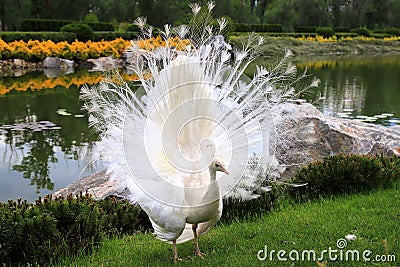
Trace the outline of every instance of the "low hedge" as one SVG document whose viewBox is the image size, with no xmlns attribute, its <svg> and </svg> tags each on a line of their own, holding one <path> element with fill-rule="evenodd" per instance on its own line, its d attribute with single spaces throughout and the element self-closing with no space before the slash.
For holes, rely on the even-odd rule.
<svg viewBox="0 0 400 267">
<path fill-rule="evenodd" d="M 66 42 L 71 43 L 77 39 L 76 33 L 56 32 L 0 32 L 0 39 L 1 39 L 6 42 L 9 43 L 16 41 L 22 41 L 20 40 L 27 42 L 30 40 L 36 40 L 45 41 L 50 40 L 57 43 L 57 42 L 68 41 Z"/>
<path fill-rule="evenodd" d="M 333 28 L 329 27 L 319 27 L 315 29 L 315 33 L 319 35 L 325 37 L 323 38 L 328 38 L 334 36 L 335 34 L 335 30 L 334 32 Z"/>
<path fill-rule="evenodd" d="M 66 199 L 62 197 L 52 198 L 50 194 L 43 199 L 39 198 L 34 205 L 20 199 L 16 202 L 11 200 L 6 203 L 0 203 L 0 266 L 29 264 L 42 265 L 50 260 L 54 261 L 59 257 L 85 252 L 89 252 L 102 240 L 103 236 L 121 235 L 126 233 L 131 234 L 137 231 L 149 228 L 150 224 L 146 216 L 139 207 L 132 205 L 125 201 L 119 201 L 114 198 L 96 201 L 88 194 L 81 194 L 75 197 L 68 195 Z"/>
<path fill-rule="evenodd" d="M 296 183 L 306 183 L 308 184 L 294 193 L 297 197 L 309 199 L 311 198 L 369 191 L 373 189 L 389 187 L 395 181 L 400 180 L 400 157 L 394 157 L 339 154 L 334 156 L 327 157 L 322 160 L 311 163 L 307 165 L 297 172 L 293 181 Z"/>
<path fill-rule="evenodd" d="M 69 43 L 74 42 L 77 38 L 77 34 L 69 32 L 0 32 L 0 39 L 8 43 L 21 40 L 27 42 L 30 40 L 48 41 L 49 40 L 55 42 L 55 43 L 65 41 Z M 100 40 L 111 41 L 120 38 L 127 40 L 137 39 L 137 32 L 130 31 L 128 32 L 112 32 L 108 31 L 104 32 L 98 32 L 94 31 L 91 40 L 94 41 L 102 41 Z"/>
<path fill-rule="evenodd" d="M 298 33 L 315 33 L 316 27 L 314 26 L 296 26 L 295 28 L 295 32 Z"/>
<path fill-rule="evenodd" d="M 59 31 L 60 28 L 68 24 L 75 23 L 82 23 L 78 21 L 65 20 L 47 19 L 23 19 L 21 27 L 21 31 L 26 32 L 42 32 L 42 31 L 46 32 Z M 114 28 L 111 23 L 99 22 L 83 22 L 91 27 L 95 31 L 114 31 Z"/>
<path fill-rule="evenodd" d="M 237 23 L 233 23 L 233 31 L 238 32 L 282 32 L 282 25 L 280 24 L 249 24 Z"/>
<path fill-rule="evenodd" d="M 360 36 L 369 37 L 371 33 L 367 28 L 354 28 L 356 29 L 352 29 L 351 32 L 354 33 L 355 33 Z"/>
</svg>

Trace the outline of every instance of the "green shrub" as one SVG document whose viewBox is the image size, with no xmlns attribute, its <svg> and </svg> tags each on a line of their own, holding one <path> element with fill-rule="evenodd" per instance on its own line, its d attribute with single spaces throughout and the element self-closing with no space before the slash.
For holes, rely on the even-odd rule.
<svg viewBox="0 0 400 267">
<path fill-rule="evenodd" d="M 128 32 L 139 32 L 139 28 L 136 24 L 132 24 L 130 25 L 126 28 L 127 33 Z"/>
<path fill-rule="evenodd" d="M 138 206 L 130 204 L 128 200 L 118 200 L 114 197 L 110 198 L 107 198 L 98 202 L 101 212 L 101 216 L 102 230 L 108 237 L 115 236 L 120 236 L 124 234 L 133 234 L 138 231 L 142 230 L 151 229 L 151 224 L 145 212 Z"/>
<path fill-rule="evenodd" d="M 56 32 L 0 32 L 0 38 L 4 41 L 8 43 L 15 41 L 23 40 L 23 41 L 27 42 L 30 40 L 50 40 L 56 43 L 58 42 L 65 41 L 72 43 L 77 37 L 75 33 L 71 33 L 65 32 L 66 33 Z"/>
<path fill-rule="evenodd" d="M 61 27 L 68 24 L 72 23 L 74 21 L 65 20 L 45 19 L 25 19 L 22 21 L 21 30 L 23 31 L 27 31 L 38 32 L 45 31 L 49 32 L 53 31 L 54 32 L 58 32 Z"/>
<path fill-rule="evenodd" d="M 21 27 L 21 31 L 26 32 L 59 32 L 60 28 L 64 26 L 72 23 L 76 23 L 81 24 L 77 21 L 66 20 L 46 19 L 23 19 Z M 114 28 L 111 23 L 100 22 L 90 21 L 86 21 L 83 23 L 88 25 L 95 31 L 114 31 Z"/>
<path fill-rule="evenodd" d="M 313 198 L 316 197 L 330 195 L 334 195 L 367 191 L 376 188 L 383 188 L 388 186 L 394 181 L 400 179 L 400 158 L 396 157 L 373 156 L 359 155 L 339 155 L 328 157 L 321 161 L 314 162 L 307 165 L 297 172 L 295 177 L 294 182 L 299 183 L 306 183 L 308 185 L 296 192 L 300 196 Z"/>
<path fill-rule="evenodd" d="M 97 15 L 95 13 L 91 12 L 89 13 L 85 16 L 84 21 L 86 23 L 97 23 L 98 21 Z"/>
<path fill-rule="evenodd" d="M 312 26 L 298 26 L 296 27 L 295 28 L 295 32 L 298 33 L 315 33 L 316 27 Z"/>
<path fill-rule="evenodd" d="M 279 33 L 277 32 L 282 32 L 282 25 L 280 24 L 249 24 L 237 23 L 233 23 L 235 33 L 236 32 L 274 32 Z"/>
<path fill-rule="evenodd" d="M 20 200 L 16 202 L 10 200 L 6 203 L 0 203 L 0 266 L 7 265 L 37 264 L 42 265 L 50 259 L 91 251 L 94 246 L 100 242 L 103 236 L 121 235 L 127 233 L 131 234 L 139 230 L 144 230 L 150 227 L 150 223 L 139 207 L 132 205 L 125 201 L 119 201 L 113 198 L 100 201 L 96 201 L 88 194 L 80 194 L 75 197 L 68 195 L 65 199 L 61 197 L 53 199 L 50 194 L 43 199 L 39 198 L 34 205 Z"/>
<path fill-rule="evenodd" d="M 387 28 L 383 29 L 377 32 L 378 33 L 382 33 L 387 34 L 393 36 L 400 36 L 400 29 L 398 28 Z"/>
<path fill-rule="evenodd" d="M 342 33 L 346 33 L 350 32 L 350 28 L 346 27 L 335 27 L 334 30 L 337 34 L 338 32 Z"/>
<path fill-rule="evenodd" d="M 270 211 L 274 203 L 274 195 L 269 193 L 264 193 L 258 198 L 250 200 L 244 201 L 234 198 L 223 199 L 223 212 L 222 216 L 220 220 L 222 222 L 231 222 L 238 221 L 247 220 L 256 216 L 259 216 L 266 213 Z"/>
<path fill-rule="evenodd" d="M 60 32 L 66 32 L 75 33 L 77 37 L 78 40 L 84 42 L 92 39 L 93 37 L 93 30 L 89 25 L 81 23 L 71 23 L 61 27 Z"/>
<path fill-rule="evenodd" d="M 369 37 L 370 35 L 370 31 L 366 28 L 354 28 L 356 29 L 352 29 L 351 32 L 354 33 L 355 33 L 360 36 Z"/>
<path fill-rule="evenodd" d="M 108 32 L 106 31 L 113 32 L 114 30 L 114 28 L 112 24 L 111 23 L 99 22 L 85 22 L 85 24 L 89 25 L 93 30 L 94 31 L 99 31 Z"/>
<path fill-rule="evenodd" d="M 333 36 L 334 34 L 335 36 L 335 31 L 330 27 L 319 27 L 315 29 L 315 33 L 317 33 L 319 35 L 323 36 L 324 38 L 328 38 Z"/>
<path fill-rule="evenodd" d="M 127 40 L 132 40 L 136 38 L 137 37 L 137 33 L 135 32 L 94 32 L 93 36 L 92 41 L 102 41 L 100 40 L 110 41 L 120 38 Z"/>
</svg>

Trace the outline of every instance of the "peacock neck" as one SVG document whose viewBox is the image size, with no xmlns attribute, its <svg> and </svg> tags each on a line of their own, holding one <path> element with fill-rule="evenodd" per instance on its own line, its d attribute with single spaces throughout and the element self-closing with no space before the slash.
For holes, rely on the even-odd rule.
<svg viewBox="0 0 400 267">
<path fill-rule="evenodd" d="M 210 178 L 210 182 L 216 181 L 216 170 L 214 170 L 210 168 L 209 167 Z"/>
</svg>

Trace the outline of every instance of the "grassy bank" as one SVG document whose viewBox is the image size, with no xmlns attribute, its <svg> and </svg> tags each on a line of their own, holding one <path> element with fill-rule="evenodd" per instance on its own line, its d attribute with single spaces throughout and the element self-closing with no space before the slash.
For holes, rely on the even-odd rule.
<svg viewBox="0 0 400 267">
<path fill-rule="evenodd" d="M 339 259 L 342 250 L 342 261 L 329 261 L 329 254 L 325 254 L 326 266 L 398 266 L 400 259 L 400 242 L 399 238 L 400 228 L 400 183 L 396 183 L 391 189 L 377 190 L 368 194 L 358 194 L 339 197 L 298 204 L 285 202 L 278 208 L 272 212 L 250 220 L 228 224 L 220 224 L 200 239 L 200 247 L 206 255 L 204 260 L 193 256 L 193 245 L 189 242 L 178 246 L 178 251 L 183 259 L 177 266 L 301 266 L 319 266 L 313 261 L 308 259 L 305 253 L 305 261 L 301 261 L 301 253 L 305 250 L 315 250 L 317 260 L 323 250 L 338 250 L 331 254 Z M 120 239 L 114 239 L 106 240 L 93 254 L 64 259 L 57 265 L 47 266 L 162 266 L 169 265 L 174 266 L 172 262 L 172 246 L 156 240 L 150 233 L 144 234 L 131 235 Z M 357 238 L 353 241 L 349 241 L 344 249 L 338 249 L 337 241 L 349 234 L 354 234 Z M 300 261 L 293 263 L 289 258 L 289 253 L 292 249 L 299 252 Z M 390 258 L 391 262 L 382 263 L 376 261 L 380 255 L 395 255 L 396 259 Z M 257 253 L 268 246 L 267 260 L 263 261 L 258 260 Z M 347 250 L 359 252 L 360 261 L 352 260 L 352 255 L 348 254 L 349 261 L 345 261 Z M 371 262 L 365 263 L 362 259 L 362 253 L 369 249 Z M 287 261 L 278 260 L 277 251 L 285 250 Z M 269 260 L 271 250 L 276 251 L 272 256 L 273 260 Z M 296 254 L 292 252 L 291 256 L 296 258 Z M 259 256 L 264 256 L 262 251 Z"/>
<path fill-rule="evenodd" d="M 318 55 L 341 54 L 353 54 L 376 53 L 400 53 L 400 40 L 388 40 L 368 38 L 358 37 L 350 39 L 342 39 L 335 41 L 319 41 L 303 40 L 287 37 L 273 37 L 264 35 L 265 41 L 261 49 L 261 55 L 267 57 L 281 57 L 286 49 L 292 50 L 296 56 L 305 55 Z M 242 34 L 238 36 L 231 36 L 230 41 L 236 44 L 241 44 L 240 38 L 246 38 L 247 34 Z"/>
</svg>

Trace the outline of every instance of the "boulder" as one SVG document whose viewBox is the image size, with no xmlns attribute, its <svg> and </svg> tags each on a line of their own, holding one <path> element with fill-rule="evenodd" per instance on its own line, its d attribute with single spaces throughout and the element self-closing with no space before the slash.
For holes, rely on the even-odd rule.
<svg viewBox="0 0 400 267">
<path fill-rule="evenodd" d="M 123 66 L 123 60 L 121 59 L 114 59 L 110 56 L 108 57 L 103 57 L 95 59 L 89 59 L 85 62 L 87 62 L 87 64 L 91 64 L 93 67 L 89 70 L 92 71 L 107 71 L 115 69 L 122 68 Z"/>
<path fill-rule="evenodd" d="M 285 169 L 280 178 L 282 180 L 290 178 L 300 167 L 312 161 L 318 160 L 331 155 L 342 153 L 398 155 L 400 154 L 400 127 L 387 127 L 379 125 L 352 120 L 333 117 L 326 117 L 312 105 L 307 103 L 296 102 L 279 105 L 272 111 L 276 114 L 274 125 L 278 137 L 274 141 L 276 145 L 275 155 L 280 163 Z M 88 190 L 95 198 L 100 199 L 111 195 L 115 195 L 121 197 L 126 197 L 130 194 L 127 189 L 110 180 L 105 171 L 87 177 L 81 178 L 66 188 L 58 191 L 56 195 L 72 193 L 76 195 L 80 191 L 84 191 Z"/>
<path fill-rule="evenodd" d="M 109 179 L 109 175 L 104 171 L 100 171 L 100 172 L 81 178 L 64 188 L 57 191 L 52 196 L 66 196 L 71 193 L 74 196 L 78 195 L 81 192 L 85 193 L 86 191 L 91 194 L 94 199 L 99 200 L 104 198 L 108 196 L 117 196 L 123 198 L 127 198 L 129 194 L 128 189 L 118 184 L 114 181 Z"/>
<path fill-rule="evenodd" d="M 74 61 L 55 57 L 46 57 L 44 61 L 43 62 L 43 68 L 48 68 L 53 69 L 51 68 L 62 69 L 69 69 L 74 68 Z"/>
<path fill-rule="evenodd" d="M 397 127 L 389 127 L 347 119 L 325 116 L 312 105 L 307 103 L 299 104 L 288 103 L 278 107 L 276 112 L 278 116 L 276 116 L 275 126 L 278 136 L 276 143 L 277 150 L 275 154 L 281 164 L 286 166 L 286 170 L 281 176 L 281 178 L 291 177 L 297 169 L 307 163 L 321 159 L 325 157 L 341 153 L 362 154 L 381 154 L 390 156 L 400 154 L 400 129 Z"/>
</svg>

